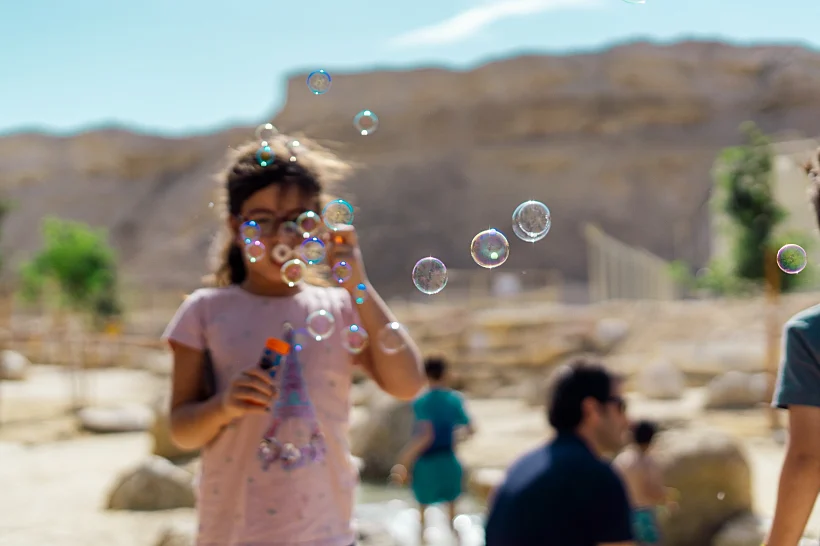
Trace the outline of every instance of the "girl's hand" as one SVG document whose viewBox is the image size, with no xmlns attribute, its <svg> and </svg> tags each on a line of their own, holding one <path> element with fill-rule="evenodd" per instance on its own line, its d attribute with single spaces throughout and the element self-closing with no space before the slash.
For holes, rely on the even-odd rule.
<svg viewBox="0 0 820 546">
<path fill-rule="evenodd" d="M 395 464 L 391 469 L 389 478 L 389 482 L 393 484 L 401 486 L 407 483 L 408 479 L 408 472 L 406 466 L 399 464 Z"/>
<path fill-rule="evenodd" d="M 272 379 L 255 364 L 235 375 L 227 390 L 222 394 L 221 407 L 226 416 L 232 419 L 241 417 L 248 413 L 264 413 L 269 411 L 277 394 L 277 389 Z"/>
<path fill-rule="evenodd" d="M 338 230 L 330 232 L 326 235 L 328 249 L 328 261 L 331 267 L 342 261 L 346 262 L 350 268 L 351 272 L 350 278 L 340 285 L 350 292 L 352 292 L 358 284 L 367 283 L 367 276 L 364 267 L 362 255 L 359 245 L 357 234 L 353 226 L 340 226 Z"/>
</svg>

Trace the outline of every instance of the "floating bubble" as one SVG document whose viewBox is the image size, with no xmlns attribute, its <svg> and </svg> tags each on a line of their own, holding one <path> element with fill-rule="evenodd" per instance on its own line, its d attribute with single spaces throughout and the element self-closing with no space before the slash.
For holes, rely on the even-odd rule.
<svg viewBox="0 0 820 546">
<path fill-rule="evenodd" d="M 332 83 L 332 79 L 329 73 L 324 70 L 316 70 L 309 74 L 306 81 L 308 87 L 311 92 L 316 95 L 322 95 L 329 91 Z"/>
<path fill-rule="evenodd" d="M 257 222 L 251 220 L 243 223 L 240 227 L 240 235 L 243 239 L 246 245 L 256 240 L 258 240 L 261 234 L 261 230 Z"/>
<path fill-rule="evenodd" d="M 247 258 L 250 263 L 256 263 L 264 257 L 266 249 L 264 244 L 257 240 L 249 243 L 245 245 L 245 254 Z"/>
<path fill-rule="evenodd" d="M 366 298 L 366 287 L 362 282 L 356 286 L 355 297 L 354 302 L 359 305 L 363 304 Z"/>
<path fill-rule="evenodd" d="M 275 135 L 279 132 L 277 128 L 270 123 L 266 123 L 257 127 L 255 134 L 257 140 L 266 143 L 272 141 Z"/>
<path fill-rule="evenodd" d="M 344 261 L 341 261 L 333 266 L 332 271 L 333 278 L 340 284 L 342 284 L 348 280 L 349 280 L 352 274 L 352 269 L 348 263 Z"/>
<path fill-rule="evenodd" d="M 293 251 L 291 247 L 285 244 L 280 243 L 275 246 L 271 252 L 271 258 L 277 263 L 282 264 L 293 258 Z"/>
<path fill-rule="evenodd" d="M 306 211 L 297 218 L 296 223 L 303 237 L 309 237 L 314 235 L 317 231 L 321 224 L 321 219 L 319 215 L 312 211 Z"/>
<path fill-rule="evenodd" d="M 293 345 L 294 349 L 298 352 L 302 351 L 309 343 L 312 339 L 310 334 L 305 328 L 301 328 L 293 331 Z"/>
<path fill-rule="evenodd" d="M 326 252 L 325 245 L 322 240 L 316 237 L 311 237 L 304 240 L 300 247 L 300 254 L 304 261 L 305 261 L 310 265 L 315 265 L 321 262 L 325 258 Z"/>
<path fill-rule="evenodd" d="M 486 268 L 494 268 L 500 266 L 507 260 L 509 253 L 509 243 L 506 237 L 500 231 L 491 228 L 477 234 L 473 239 L 471 243 L 471 254 L 475 262 L 480 266 Z"/>
<path fill-rule="evenodd" d="M 335 320 L 332 314 L 326 310 L 322 309 L 313 312 L 308 315 L 306 322 L 306 327 L 311 336 L 317 341 L 321 341 L 328 338 L 333 332 L 335 328 Z"/>
<path fill-rule="evenodd" d="M 354 117 L 354 126 L 359 133 L 364 136 L 370 135 L 378 129 L 379 123 L 378 115 L 369 110 L 363 110 Z"/>
<path fill-rule="evenodd" d="M 208 206 L 210 207 L 208 208 L 214 208 L 215 205 L 214 202 L 209 202 Z"/>
<path fill-rule="evenodd" d="M 347 351 L 352 354 L 360 354 L 367 346 L 369 337 L 366 331 L 358 325 L 353 324 L 347 328 L 342 332 L 342 344 Z"/>
<path fill-rule="evenodd" d="M 412 276 L 413 282 L 417 289 L 425 294 L 431 295 L 439 293 L 445 288 L 448 278 L 446 267 L 441 260 L 433 257 L 426 257 L 418 261 L 415 265 L 412 271 Z"/>
<path fill-rule="evenodd" d="M 296 140 L 292 140 L 287 143 L 286 147 L 290 153 L 290 161 L 295 162 L 304 149 L 300 141 Z"/>
<path fill-rule="evenodd" d="M 512 218 L 512 224 L 514 233 L 521 239 L 527 242 L 535 242 L 544 238 L 548 233 L 551 227 L 551 216 L 548 207 L 540 202 L 531 200 L 520 204 L 513 213 Z"/>
<path fill-rule="evenodd" d="M 297 258 L 294 258 L 284 263 L 281 268 L 280 271 L 282 279 L 290 288 L 302 282 L 306 272 L 307 266 L 303 261 Z"/>
<path fill-rule="evenodd" d="M 403 350 L 406 346 L 404 339 L 405 328 L 398 322 L 390 322 L 379 333 L 377 339 L 380 349 L 387 354 L 395 354 Z"/>
<path fill-rule="evenodd" d="M 804 270 L 807 264 L 807 256 L 806 252 L 801 246 L 794 244 L 786 244 L 777 252 L 777 263 L 779 268 L 784 272 L 788 274 L 797 274 Z"/>
<path fill-rule="evenodd" d="M 257 151 L 256 156 L 257 161 L 260 166 L 265 167 L 273 163 L 275 158 L 274 154 L 269 146 L 263 143 L 264 145 L 260 147 Z"/>
<path fill-rule="evenodd" d="M 342 226 L 353 224 L 354 210 L 352 205 L 346 201 L 341 199 L 337 199 L 327 204 L 322 211 L 322 217 L 325 224 L 329 229 L 336 231 Z"/>
</svg>

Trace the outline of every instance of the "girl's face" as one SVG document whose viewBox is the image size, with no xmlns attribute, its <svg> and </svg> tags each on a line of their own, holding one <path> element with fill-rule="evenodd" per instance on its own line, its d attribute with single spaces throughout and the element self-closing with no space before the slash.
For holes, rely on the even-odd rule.
<svg viewBox="0 0 820 546">
<path fill-rule="evenodd" d="M 273 185 L 258 191 L 250 196 L 241 207 L 240 218 L 231 219 L 231 226 L 234 232 L 237 244 L 243 249 L 243 255 L 249 278 L 253 278 L 274 284 L 285 284 L 281 271 L 282 264 L 293 258 L 299 257 L 299 246 L 303 239 L 303 229 L 295 224 L 304 213 L 313 211 L 316 215 L 312 218 L 320 222 L 317 199 L 304 197 L 296 187 L 285 187 Z M 252 221 L 256 223 L 257 228 L 247 230 L 254 233 L 243 233 L 243 226 Z M 249 235 L 254 235 L 257 242 L 247 243 Z"/>
</svg>

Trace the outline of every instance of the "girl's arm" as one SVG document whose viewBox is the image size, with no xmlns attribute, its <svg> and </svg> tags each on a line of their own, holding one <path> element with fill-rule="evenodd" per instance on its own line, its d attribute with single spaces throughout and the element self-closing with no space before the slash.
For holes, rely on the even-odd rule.
<svg viewBox="0 0 820 546">
<path fill-rule="evenodd" d="M 212 396 L 204 401 L 199 400 L 204 373 L 204 357 L 203 352 L 170 340 L 174 358 L 170 420 L 171 438 L 179 448 L 187 450 L 199 449 L 212 441 L 231 420 L 224 411 L 219 396 Z"/>
<path fill-rule="evenodd" d="M 358 306 L 358 312 L 363 327 L 370 337 L 369 347 L 357 357 L 357 362 L 386 393 L 401 400 L 412 400 L 427 383 L 422 368 L 421 352 L 403 327 L 395 332 L 401 337 L 404 345 L 403 349 L 394 354 L 387 354 L 378 348 L 377 336 L 389 323 L 397 321 L 387 306 L 373 287 L 366 283 L 367 296 L 362 304 Z"/>
</svg>

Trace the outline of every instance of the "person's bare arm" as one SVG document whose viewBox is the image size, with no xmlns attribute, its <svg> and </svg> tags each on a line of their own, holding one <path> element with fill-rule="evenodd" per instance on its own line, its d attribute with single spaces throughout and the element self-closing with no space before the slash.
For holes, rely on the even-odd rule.
<svg viewBox="0 0 820 546">
<path fill-rule="evenodd" d="M 651 459 L 646 462 L 646 472 L 644 473 L 645 481 L 645 492 L 654 505 L 658 506 L 665 505 L 668 501 L 668 491 L 664 484 L 662 472 L 658 465 Z"/>
<path fill-rule="evenodd" d="M 769 546 L 797 546 L 802 536 L 820 489 L 820 407 L 790 405 L 788 409 L 790 436 L 780 478 L 775 513 L 767 544 Z"/>
<path fill-rule="evenodd" d="M 405 447 L 399 455 L 397 464 L 409 469 L 425 450 L 429 448 L 433 441 L 434 437 L 431 423 L 428 421 L 423 421 L 418 424 L 418 430 L 413 436 L 410 441 Z"/>
<path fill-rule="evenodd" d="M 173 442 L 181 449 L 190 450 L 199 449 L 213 440 L 231 420 L 223 410 L 219 396 L 214 396 L 204 401 L 198 400 L 204 373 L 204 352 L 170 341 L 174 357 L 170 419 L 170 431 Z"/>
</svg>

